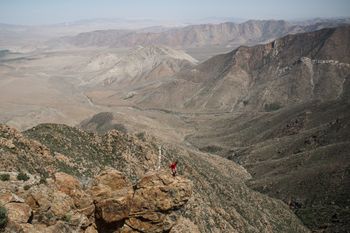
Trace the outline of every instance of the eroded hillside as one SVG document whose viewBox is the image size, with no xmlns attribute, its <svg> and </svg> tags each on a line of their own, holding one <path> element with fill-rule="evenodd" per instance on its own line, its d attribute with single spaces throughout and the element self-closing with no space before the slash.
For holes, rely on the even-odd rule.
<svg viewBox="0 0 350 233">
<path fill-rule="evenodd" d="M 156 106 L 163 109 L 194 112 L 224 112 L 253 111 L 257 110 L 266 111 L 316 100 L 324 101 L 337 99 L 342 95 L 344 84 L 350 74 L 349 47 L 350 27 L 342 27 L 333 29 L 324 29 L 319 31 L 287 36 L 267 44 L 250 47 L 241 47 L 229 53 L 216 56 L 202 63 L 188 71 L 181 72 L 173 79 L 156 86 L 143 90 L 138 90 L 132 102 L 142 107 L 147 108 Z M 106 99 L 107 103 L 115 101 L 115 98 Z"/>
</svg>

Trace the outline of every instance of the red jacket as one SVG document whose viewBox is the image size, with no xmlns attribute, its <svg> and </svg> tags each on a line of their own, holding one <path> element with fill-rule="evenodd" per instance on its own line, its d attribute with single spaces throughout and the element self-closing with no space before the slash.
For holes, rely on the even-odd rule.
<svg viewBox="0 0 350 233">
<path fill-rule="evenodd" d="M 169 167 L 173 170 L 175 170 L 177 165 L 175 162 L 171 164 L 170 165 Z"/>
</svg>

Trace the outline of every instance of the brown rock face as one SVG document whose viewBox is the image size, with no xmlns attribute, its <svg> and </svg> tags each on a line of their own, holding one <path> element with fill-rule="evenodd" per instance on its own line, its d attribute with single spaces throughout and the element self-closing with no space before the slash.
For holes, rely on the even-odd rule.
<svg viewBox="0 0 350 233">
<path fill-rule="evenodd" d="M 131 214 L 138 215 L 142 213 L 146 213 L 150 211 L 166 211 L 171 209 L 175 209 L 183 205 L 187 202 L 190 197 L 192 193 L 192 186 L 190 182 L 179 177 L 173 177 L 167 173 L 154 173 L 143 177 L 139 183 L 138 183 L 135 191 L 131 210 Z"/>
<path fill-rule="evenodd" d="M 51 201 L 51 209 L 50 209 L 55 216 L 59 217 L 63 217 L 72 209 L 74 204 L 72 199 L 67 195 L 65 193 L 59 192 L 54 192 L 53 194 L 53 198 Z"/>
<path fill-rule="evenodd" d="M 74 202 L 74 205 L 87 215 L 92 215 L 90 214 L 94 211 L 93 202 L 93 201 L 89 195 L 88 195 L 83 191 L 79 181 L 74 177 L 65 173 L 59 172 L 54 175 L 55 179 L 55 183 L 59 191 L 63 192 L 64 193 L 72 198 Z"/>
<path fill-rule="evenodd" d="M 150 173 L 145 176 L 133 187 L 129 181 L 119 172 L 115 170 L 109 170 L 96 177 L 89 191 L 94 199 L 96 207 L 96 216 L 99 222 L 101 229 L 105 229 L 105 225 L 110 224 L 117 228 L 121 226 L 122 232 L 132 232 L 136 230 L 140 232 L 161 232 L 170 230 L 175 224 L 178 218 L 176 210 L 183 206 L 189 199 L 192 193 L 192 184 L 189 180 L 179 177 L 173 177 L 167 173 Z"/>
<path fill-rule="evenodd" d="M 57 190 L 51 188 L 43 185 L 33 188 L 32 192 L 28 196 L 27 201 L 35 211 L 39 212 L 43 212 L 49 210 L 55 216 L 60 218 L 65 216 L 68 212 L 74 208 L 74 202 L 72 198 L 66 194 Z"/>
<path fill-rule="evenodd" d="M 96 205 L 97 210 L 96 211 L 97 217 L 103 219 L 106 223 L 110 223 L 122 220 L 128 217 L 129 213 L 129 200 L 128 196 L 126 197 L 114 197 L 98 202 Z"/>
<path fill-rule="evenodd" d="M 74 195 L 81 190 L 81 186 L 78 180 L 72 176 L 62 172 L 59 172 L 54 174 L 55 179 L 55 183 L 60 191 L 66 193 L 66 194 L 71 196 Z"/>
<path fill-rule="evenodd" d="M 127 180 L 125 176 L 120 172 L 112 169 L 104 171 L 102 173 L 95 178 L 93 187 L 90 189 L 92 196 L 97 197 L 105 197 L 113 195 L 115 192 L 119 192 L 121 190 L 125 188 L 132 188 L 132 186 L 131 182 Z"/>
<path fill-rule="evenodd" d="M 48 227 L 50 226 L 51 232 L 57 232 L 58 228 L 66 229 L 67 232 L 72 232 L 69 230 L 72 226 L 78 229 L 81 228 L 85 229 L 91 225 L 94 220 L 93 214 L 95 209 L 92 199 L 82 188 L 80 182 L 74 177 L 64 173 L 56 173 L 54 176 L 55 180 L 49 180 L 47 184 L 43 184 L 32 187 L 26 197 L 26 202 L 34 209 L 34 214 L 33 223 L 43 223 Z M 39 227 L 38 224 L 34 224 L 31 226 L 27 226 L 27 228 L 33 227 L 34 230 Z M 65 224 L 69 222 L 69 226 Z"/>
<path fill-rule="evenodd" d="M 131 205 L 130 212 L 130 217 L 125 223 L 141 232 L 161 232 L 170 230 L 174 225 L 179 217 L 176 211 L 188 201 L 192 194 L 192 183 L 188 180 L 178 177 L 173 177 L 168 173 L 151 173 L 142 178 L 140 182 L 137 184 Z"/>
<path fill-rule="evenodd" d="M 113 170 L 112 169 L 103 172 L 98 176 L 95 179 L 92 186 L 89 191 L 94 200 L 96 208 L 96 213 L 97 217 L 108 223 L 119 221 L 126 218 L 129 213 L 129 208 L 133 190 L 132 185 L 119 171 Z"/>
</svg>

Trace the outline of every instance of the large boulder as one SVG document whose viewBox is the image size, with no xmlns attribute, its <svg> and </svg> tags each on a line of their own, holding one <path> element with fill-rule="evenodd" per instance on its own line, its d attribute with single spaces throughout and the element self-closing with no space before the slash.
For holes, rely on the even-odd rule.
<svg viewBox="0 0 350 233">
<path fill-rule="evenodd" d="M 179 216 L 176 211 L 183 206 L 189 199 L 192 193 L 192 182 L 179 176 L 174 177 L 168 172 L 152 172 L 147 174 L 134 186 L 123 174 L 115 170 L 111 169 L 103 172 L 95 178 L 88 192 L 94 200 L 96 208 L 96 216 L 102 229 L 105 225 L 118 226 L 122 232 L 160 232 L 169 231 L 176 223 Z"/>
<path fill-rule="evenodd" d="M 34 187 L 32 187 L 31 191 L 27 197 L 26 201 L 33 209 L 37 214 L 45 213 L 49 210 L 52 215 L 57 218 L 61 218 L 63 217 L 74 208 L 74 201 L 71 197 L 64 193 L 52 187 L 49 187 L 45 185 L 41 185 Z"/>
<path fill-rule="evenodd" d="M 58 172 L 54 174 L 55 183 L 57 187 L 58 190 L 65 193 L 70 196 L 74 196 L 80 193 L 82 190 L 80 182 L 74 177 L 65 173 L 61 172 Z"/>
<path fill-rule="evenodd" d="M 26 223 L 28 222 L 32 215 L 32 210 L 29 205 L 28 205 L 25 203 L 20 203 L 10 202 L 12 203 L 7 203 L 5 206 L 8 212 L 8 218 L 9 222 Z"/>
<path fill-rule="evenodd" d="M 75 207 L 82 213 L 87 214 L 85 215 L 89 216 L 93 213 L 94 209 L 93 201 L 91 197 L 86 193 L 84 192 L 80 183 L 76 178 L 72 176 L 62 172 L 57 172 L 59 173 L 55 173 L 54 177 L 56 186 L 59 191 L 64 193 L 73 199 Z"/>
<path fill-rule="evenodd" d="M 142 232 L 162 232 L 170 230 L 175 224 L 179 216 L 176 212 L 176 210 L 183 206 L 188 201 L 192 194 L 192 182 L 179 176 L 173 177 L 170 173 L 164 172 L 154 172 L 148 174 L 141 179 L 136 186 L 132 201 L 130 208 L 130 215 L 126 222 L 131 228 L 136 229 Z"/>
<path fill-rule="evenodd" d="M 136 188 L 133 199 L 133 203 L 131 207 L 131 215 L 138 215 L 143 213 L 147 213 L 157 211 L 166 211 L 171 209 L 175 209 L 183 205 L 188 201 L 192 194 L 192 182 L 179 176 L 173 177 L 170 173 L 164 172 L 159 173 L 155 172 L 145 175 L 140 181 L 137 185 Z"/>
<path fill-rule="evenodd" d="M 116 170 L 112 169 L 109 169 L 102 172 L 97 176 L 95 178 L 92 183 L 92 186 L 89 191 L 92 196 L 93 196 L 94 200 L 102 199 L 114 196 L 114 195 L 126 190 L 127 191 L 131 189 L 132 191 L 132 183 L 120 172 Z"/>
<path fill-rule="evenodd" d="M 96 217 L 102 220 L 107 223 L 110 223 L 122 220 L 128 217 L 130 209 L 130 203 L 133 193 L 133 188 L 131 182 L 118 171 L 111 169 L 104 171 L 93 180 L 92 185 L 89 191 L 95 203 L 96 209 Z"/>
<path fill-rule="evenodd" d="M 96 204 L 96 216 L 99 218 L 103 219 L 106 223 L 110 223 L 122 220 L 128 217 L 129 215 L 129 209 L 130 203 L 129 205 L 130 200 L 129 196 L 125 196 L 127 197 L 115 197 L 104 200 L 101 201 Z"/>
<path fill-rule="evenodd" d="M 53 214 L 55 216 L 58 218 L 62 218 L 66 216 L 74 207 L 74 203 L 71 197 L 70 197 L 66 194 L 62 192 L 58 191 L 59 192 L 53 192 L 51 198 L 52 196 L 50 210 Z"/>
</svg>

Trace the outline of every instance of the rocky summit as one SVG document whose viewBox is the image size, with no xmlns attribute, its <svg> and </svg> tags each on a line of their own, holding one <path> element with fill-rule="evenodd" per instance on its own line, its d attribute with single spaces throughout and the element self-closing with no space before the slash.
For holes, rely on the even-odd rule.
<svg viewBox="0 0 350 233">
<path fill-rule="evenodd" d="M 199 232 L 197 226 L 187 219 L 182 217 L 179 223 L 181 211 L 192 195 L 192 181 L 182 177 L 174 177 L 170 174 L 163 171 L 146 174 L 134 186 L 120 171 L 109 169 L 94 177 L 89 184 L 83 185 L 73 176 L 61 172 L 55 173 L 53 177 L 41 183 L 36 183 L 28 190 L 15 191 L 8 182 L 4 184 L 0 194 L 0 202 L 7 210 L 8 222 L 4 232 L 90 232 L 186 232 L 190 229 L 195 229 Z M 184 222 L 189 226 L 183 225 Z"/>
<path fill-rule="evenodd" d="M 5 125 L 1 125 L 1 159 L 6 162 L 10 157 L 15 162 L 2 168 L 0 184 L 1 188 L 1 202 L 5 232 L 179 232 L 272 232 L 309 232 L 285 203 L 252 190 L 245 183 L 252 177 L 246 170 L 232 161 L 216 156 L 167 144 L 162 147 L 163 157 L 159 164 L 158 147 L 160 141 L 145 134 L 132 135 L 113 130 L 101 135 L 90 133 L 66 125 L 43 124 L 22 133 Z M 179 160 L 179 175 L 173 177 L 168 167 L 169 162 Z M 34 166 L 38 161 L 41 165 L 40 169 Z"/>
</svg>

